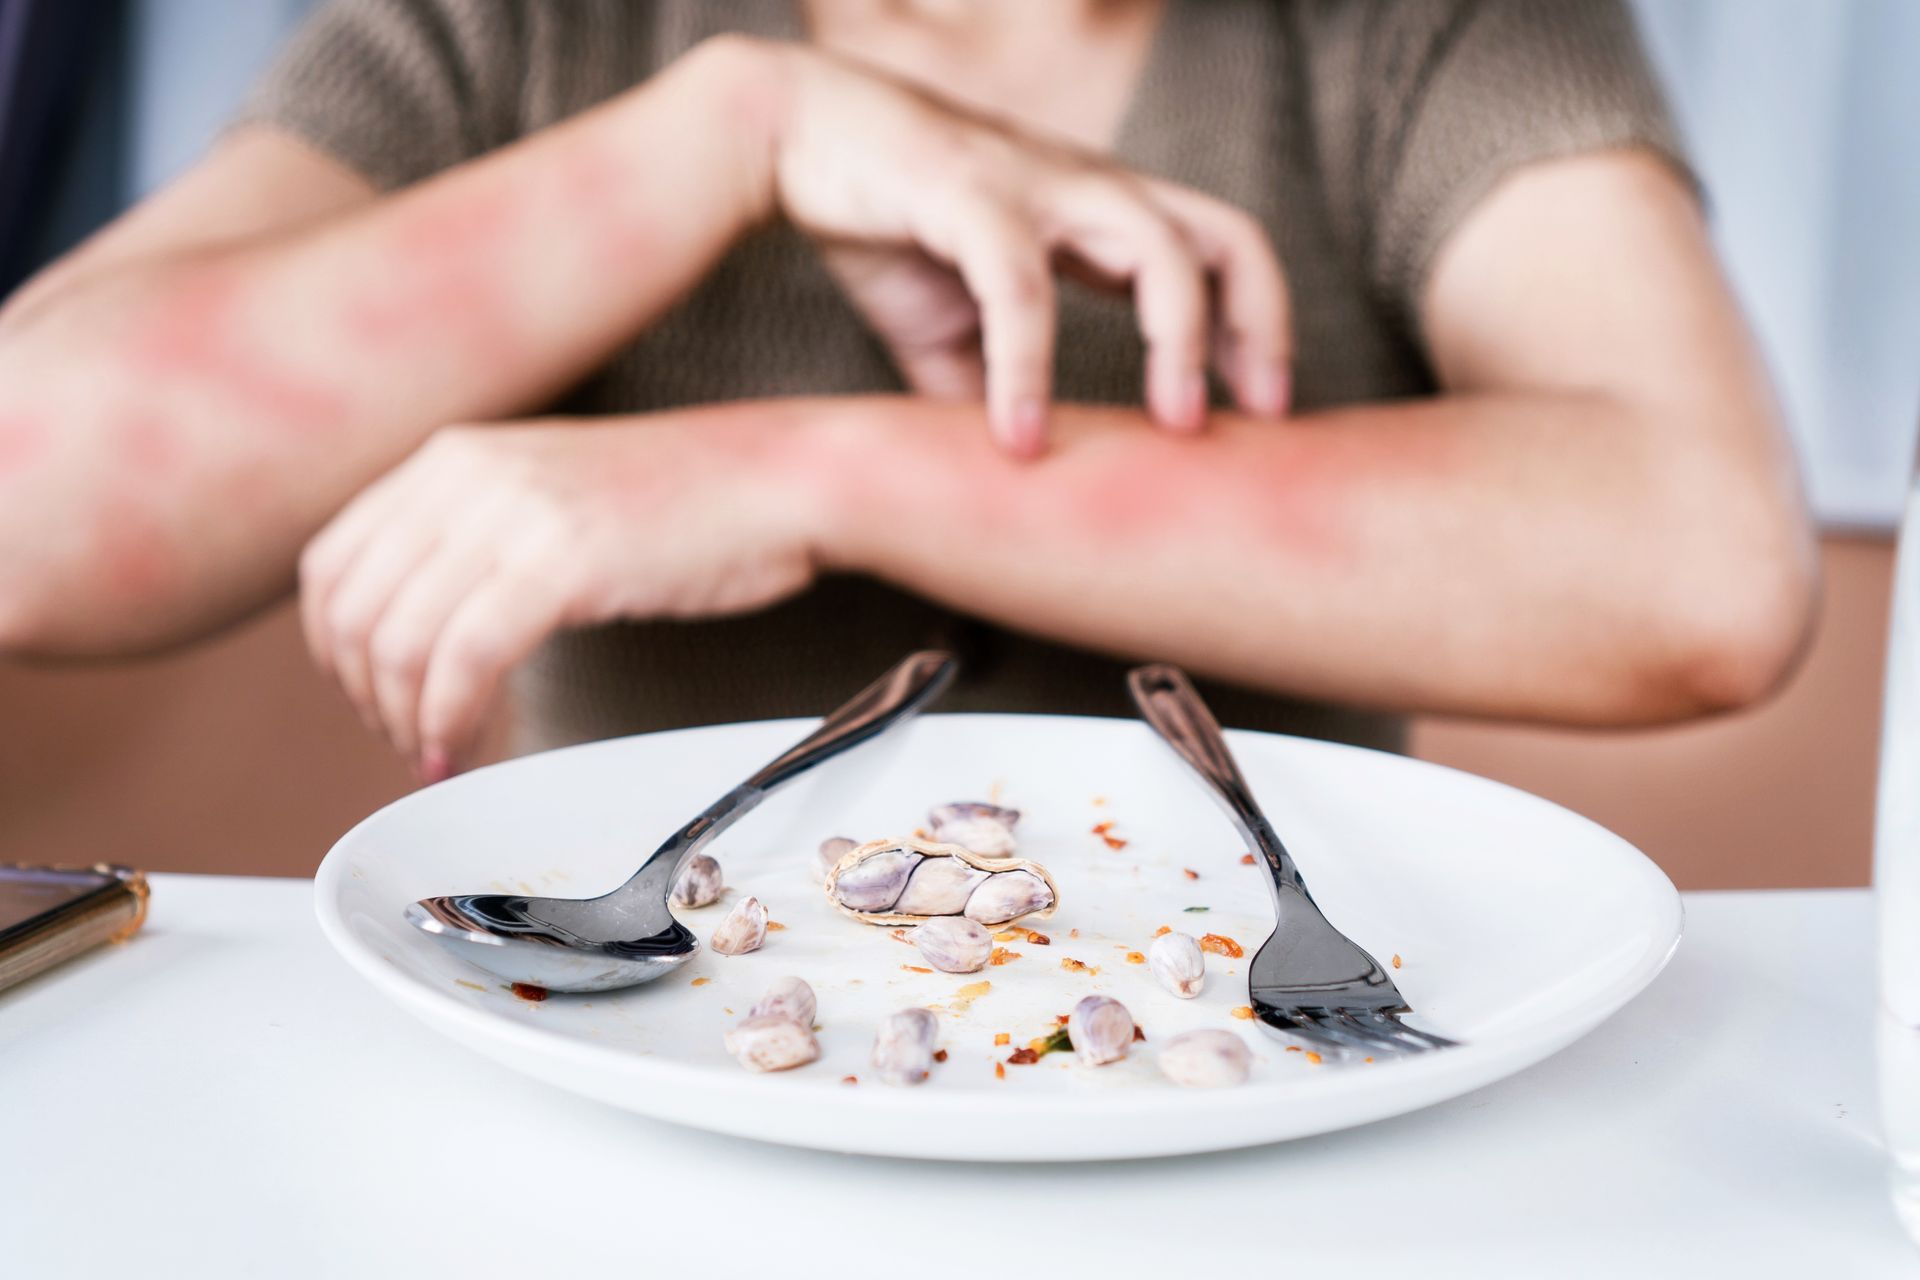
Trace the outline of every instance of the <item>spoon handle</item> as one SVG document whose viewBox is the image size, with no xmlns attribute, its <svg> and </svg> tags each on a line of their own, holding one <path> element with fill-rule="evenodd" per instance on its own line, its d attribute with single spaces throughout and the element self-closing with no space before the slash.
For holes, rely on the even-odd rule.
<svg viewBox="0 0 1920 1280">
<path fill-rule="evenodd" d="M 957 670 L 957 662 L 949 653 L 932 650 L 913 653 L 826 718 L 816 731 L 759 770 L 745 785 L 767 793 L 823 761 L 872 738 L 920 710 L 946 690 Z"/>
<path fill-rule="evenodd" d="M 815 731 L 756 772 L 664 842 L 619 892 L 644 890 L 665 897 L 685 860 L 747 813 L 779 787 L 825 761 L 875 737 L 919 711 L 943 692 L 957 671 L 957 661 L 948 653 L 932 650 L 913 653 L 828 716 Z"/>
</svg>

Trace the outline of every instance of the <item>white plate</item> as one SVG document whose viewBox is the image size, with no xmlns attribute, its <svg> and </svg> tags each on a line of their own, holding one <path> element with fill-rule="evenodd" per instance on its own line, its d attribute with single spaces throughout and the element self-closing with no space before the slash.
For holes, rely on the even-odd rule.
<svg viewBox="0 0 1920 1280">
<path fill-rule="evenodd" d="M 704 940 L 738 893 L 756 893 L 786 927 L 746 957 L 701 953 L 673 976 L 627 992 L 523 1001 L 403 923 L 402 907 L 432 893 L 491 890 L 587 896 L 615 886 L 662 837 L 810 728 L 808 721 L 750 722 L 609 741 L 507 762 L 416 793 L 369 817 L 334 846 L 315 879 L 324 934 L 382 992 L 453 1038 L 531 1076 L 653 1117 L 782 1143 L 896 1156 L 1037 1161 L 1146 1156 L 1233 1148 L 1333 1130 L 1413 1110 L 1505 1077 L 1568 1045 L 1637 994 L 1663 966 L 1681 935 L 1681 902 L 1666 876 L 1619 837 L 1549 802 L 1470 775 L 1383 753 L 1267 734 L 1229 733 L 1240 764 L 1329 918 L 1380 958 L 1402 957 L 1394 977 L 1424 1025 L 1464 1042 L 1462 1049 L 1396 1060 L 1313 1063 L 1232 1010 L 1247 1003 L 1245 964 L 1210 955 L 1208 988 L 1191 1002 L 1168 995 L 1125 953 L 1145 950 L 1157 925 L 1236 938 L 1250 956 L 1268 932 L 1268 894 L 1222 814 L 1145 726 L 1132 721 L 1000 715 L 927 716 L 793 784 L 716 843 L 732 891 L 723 902 L 681 916 Z M 909 972 L 916 950 L 829 909 L 808 867 L 822 837 L 908 834 L 935 802 L 992 796 L 1022 809 L 1020 852 L 1052 870 L 1063 893 L 1047 946 L 1007 942 L 1021 958 L 972 976 Z M 724 1053 L 722 1035 L 775 977 L 800 974 L 818 991 L 821 1060 L 783 1075 L 749 1074 Z M 995 1076 L 1000 1031 L 1018 1048 L 1093 991 L 1121 999 L 1149 1037 L 1124 1063 L 1093 1070 L 1060 1053 Z M 888 1088 L 866 1077 L 875 1022 L 893 1008 L 940 1005 L 947 1060 L 920 1088 Z M 1158 1043 L 1197 1026 L 1240 1031 L 1257 1055 L 1252 1081 L 1236 1090 L 1184 1090 L 1161 1079 L 1152 1061 Z M 1091 828 L 1110 819 L 1126 847 L 1112 850 Z M 984 979 L 992 988 L 966 1005 L 955 993 Z M 1066 957 L 1098 968 L 1097 975 L 1063 970 Z"/>
</svg>

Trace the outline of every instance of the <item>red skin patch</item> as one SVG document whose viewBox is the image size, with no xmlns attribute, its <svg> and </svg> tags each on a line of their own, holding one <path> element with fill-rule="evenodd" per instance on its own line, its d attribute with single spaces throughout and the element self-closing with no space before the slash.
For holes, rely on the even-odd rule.
<svg viewBox="0 0 1920 1280">
<path fill-rule="evenodd" d="M 117 425 L 117 437 L 120 454 L 132 472 L 145 479 L 156 479 L 176 473 L 184 461 L 187 452 L 174 424 L 151 410 L 135 409 L 120 418 Z"/>
<path fill-rule="evenodd" d="M 464 354 L 485 367 L 509 366 L 523 357 L 525 344 L 515 318 L 512 294 L 506 275 L 513 238 L 519 234 L 520 200 L 513 191 L 472 194 L 455 203 L 441 198 L 411 210 L 385 247 L 389 264 L 381 279 L 366 286 L 343 309 L 342 320 L 353 339 L 365 348 L 384 352 L 396 344 L 429 339 L 457 343 Z"/>
<path fill-rule="evenodd" d="M 50 431 L 40 421 L 18 415 L 0 416 L 0 478 L 19 473 L 39 463 L 50 451 L 52 440 Z"/>
<path fill-rule="evenodd" d="M 258 351 L 259 342 L 242 332 L 241 295 L 237 280 L 229 274 L 205 273 L 178 288 L 135 334 L 128 356 L 136 373 L 169 382 L 180 382 L 222 390 L 264 420 L 303 430 L 325 429 L 346 419 L 349 407 L 343 395 L 314 381 L 290 374 Z"/>
<path fill-rule="evenodd" d="M 163 595 L 178 584 L 183 568 L 170 536 L 148 506 L 129 492 L 108 497 L 97 516 L 91 548 L 96 571 L 117 600 L 146 603 Z"/>
<path fill-rule="evenodd" d="M 584 215 L 587 226 L 585 239 L 599 270 L 633 271 L 656 247 L 658 239 L 648 219 L 624 205 L 631 203 L 627 193 L 633 182 L 633 158 L 604 148 L 579 146 L 566 158 L 554 188 L 567 211 Z"/>
</svg>

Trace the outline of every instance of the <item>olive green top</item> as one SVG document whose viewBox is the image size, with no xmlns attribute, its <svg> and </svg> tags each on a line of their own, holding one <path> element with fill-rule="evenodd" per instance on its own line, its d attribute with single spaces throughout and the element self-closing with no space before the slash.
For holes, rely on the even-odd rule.
<svg viewBox="0 0 1920 1280">
<path fill-rule="evenodd" d="M 1622 146 L 1647 146 L 1685 171 L 1679 146 L 1621 0 L 1171 0 L 1116 140 L 1118 162 L 1210 192 L 1252 212 L 1267 226 L 1289 270 L 1297 332 L 1296 402 L 1302 409 L 1421 395 L 1435 390 L 1417 321 L 1419 291 L 1438 247 L 1466 210 L 1512 168 L 1545 157 Z M 287 129 L 391 190 L 499 146 L 625 90 L 722 29 L 801 39 L 798 7 L 788 0 L 334 0 L 321 8 L 266 78 L 240 118 Z M 679 725 L 823 712 L 910 648 L 934 645 L 957 650 L 965 670 L 944 708 L 1126 715 L 1121 662 L 981 622 L 868 579 L 832 578 L 792 601 L 743 618 L 616 625 L 554 639 L 520 676 L 527 744 L 546 745 Z M 579 413 L 630 412 L 760 396 L 899 391 L 900 378 L 799 234 L 776 226 L 741 242 L 699 289 L 558 406 Z M 1065 401 L 1133 403 L 1142 384 L 1142 349 L 1126 302 L 1068 286 L 1061 297 L 1056 392 Z M 1225 723 L 1390 747 L 1401 740 L 1398 718 L 1207 683 L 1204 688 Z"/>
</svg>

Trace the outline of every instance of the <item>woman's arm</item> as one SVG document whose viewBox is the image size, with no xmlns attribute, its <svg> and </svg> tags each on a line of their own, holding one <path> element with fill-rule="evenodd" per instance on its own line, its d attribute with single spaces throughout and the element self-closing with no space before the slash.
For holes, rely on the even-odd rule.
<svg viewBox="0 0 1920 1280">
<path fill-rule="evenodd" d="M 989 418 L 1004 445 L 1029 454 L 1039 448 L 1051 389 L 1053 261 L 1069 257 L 1133 287 L 1150 353 L 1146 400 L 1163 426 L 1199 428 L 1209 348 L 1247 402 L 1277 413 L 1287 354 L 1284 282 L 1265 235 L 1247 215 L 1193 192 L 1146 182 L 798 47 L 727 38 L 707 43 L 635 92 L 384 200 L 339 166 L 271 132 L 241 137 L 183 185 L 29 287 L 0 318 L 0 652 L 118 653 L 193 637 L 286 589 L 298 545 L 339 505 L 442 426 L 529 410 L 595 367 L 693 285 L 749 225 L 781 213 L 815 236 L 922 263 L 976 310 Z M 1219 340 L 1209 334 L 1209 284 L 1226 300 Z"/>
<path fill-rule="evenodd" d="M 182 186 L 20 292 L 0 322 L 0 647 L 45 652 L 116 652 L 192 636 L 286 590 L 299 547 L 346 498 L 414 449 L 436 425 L 526 410 L 582 374 L 674 300 L 768 205 L 765 159 L 750 149 L 766 132 L 741 117 L 756 109 L 724 57 L 693 55 L 634 93 L 524 142 L 383 200 L 340 165 L 265 129 L 241 133 Z M 705 119 L 736 127 L 693 128 Z"/>
<path fill-rule="evenodd" d="M 1606 724 L 1661 721 L 1739 706 L 1766 695 L 1790 670 L 1807 634 L 1815 576 L 1810 534 L 1768 386 L 1719 276 L 1691 200 L 1664 168 L 1634 156 L 1601 156 L 1529 169 L 1491 196 L 1442 252 L 1424 316 L 1449 395 L 1315 413 L 1282 425 L 1227 415 L 1203 438 L 1148 432 L 1129 408 L 1061 407 L 1058 447 L 1035 465 L 1009 461 L 979 431 L 980 408 L 885 397 L 726 405 L 605 425 L 461 432 L 417 457 L 341 516 L 305 557 L 303 600 L 312 645 L 369 716 L 436 773 L 464 750 L 500 677 L 554 629 L 622 617 L 699 616 L 759 606 L 801 589 L 818 569 L 868 573 L 1012 627 L 1123 655 L 1160 658 L 1276 690 L 1392 708 Z M 489 519 L 457 518 L 446 494 L 491 505 Z"/>
<path fill-rule="evenodd" d="M 840 495 L 825 557 L 1006 624 L 1120 654 L 1166 658 L 1259 686 L 1392 708 L 1608 724 L 1666 720 L 1743 705 L 1767 694 L 1791 669 L 1809 632 L 1816 572 L 1810 529 L 1768 381 L 1713 257 L 1694 202 L 1664 165 L 1632 153 L 1551 162 L 1522 171 L 1482 202 L 1442 251 L 1426 292 L 1423 324 L 1448 393 L 1432 400 L 1318 412 L 1283 425 L 1226 420 L 1199 442 L 1144 436 L 1120 408 L 1061 411 L 1061 447 L 1038 466 L 1019 471 L 977 446 L 954 410 L 885 403 L 844 405 L 820 428 Z"/>
</svg>

